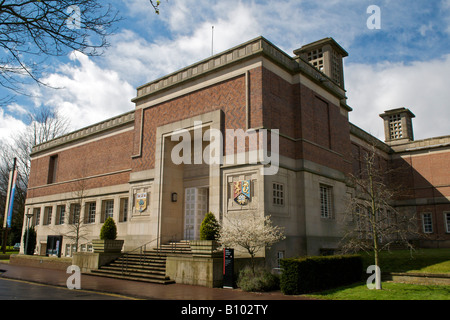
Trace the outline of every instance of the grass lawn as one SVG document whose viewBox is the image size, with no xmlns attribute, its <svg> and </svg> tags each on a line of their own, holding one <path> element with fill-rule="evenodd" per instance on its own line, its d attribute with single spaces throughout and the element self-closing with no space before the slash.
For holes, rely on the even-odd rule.
<svg viewBox="0 0 450 320">
<path fill-rule="evenodd" d="M 395 272 L 409 272 L 432 273 L 450 273 L 450 249 L 418 249 L 411 252 L 408 250 L 395 250 L 382 252 L 380 258 L 380 268 L 382 273 Z M 374 264 L 373 253 L 362 253 L 364 268 L 365 271 L 368 266 Z"/>
<path fill-rule="evenodd" d="M 9 262 L 9 255 L 13 254 L 17 254 L 20 252 L 17 250 L 13 250 L 13 246 L 6 246 L 6 251 L 4 255 L 1 247 L 0 248 L 0 260 L 4 262 Z"/>
<path fill-rule="evenodd" d="M 418 285 L 398 283 L 388 282 L 382 282 L 382 290 L 369 290 L 366 285 L 366 283 L 360 283 L 352 285 L 324 291 L 319 293 L 311 294 L 305 296 L 321 299 L 342 300 L 450 300 L 450 286 L 438 286 Z"/>
<path fill-rule="evenodd" d="M 321 299 L 342 300 L 450 300 L 450 286 L 438 285 L 421 285 L 386 282 L 382 282 L 382 290 L 372 290 L 368 289 L 366 283 L 360 283 L 328 290 L 322 292 L 306 295 L 307 296 Z M 450 249 L 418 249 L 411 252 L 408 250 L 397 250 L 382 252 L 380 258 L 380 268 L 382 273 L 395 272 L 450 274 Z M 373 254 L 362 253 L 364 271 L 370 265 L 374 264 Z"/>
</svg>

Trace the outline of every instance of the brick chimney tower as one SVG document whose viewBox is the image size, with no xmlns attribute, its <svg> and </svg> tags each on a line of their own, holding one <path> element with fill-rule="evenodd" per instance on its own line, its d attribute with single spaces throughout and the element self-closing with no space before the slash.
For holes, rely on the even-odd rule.
<svg viewBox="0 0 450 320">
<path fill-rule="evenodd" d="M 294 54 L 307 61 L 327 76 L 343 89 L 345 89 L 344 86 L 343 58 L 348 56 L 348 54 L 333 38 L 329 37 L 303 46 L 299 49 L 295 50 Z"/>
<path fill-rule="evenodd" d="M 388 110 L 379 116 L 384 120 L 385 142 L 389 144 L 396 144 L 414 141 L 413 131 L 412 120 L 415 116 L 409 109 L 405 108 L 400 108 L 396 109 Z"/>
</svg>

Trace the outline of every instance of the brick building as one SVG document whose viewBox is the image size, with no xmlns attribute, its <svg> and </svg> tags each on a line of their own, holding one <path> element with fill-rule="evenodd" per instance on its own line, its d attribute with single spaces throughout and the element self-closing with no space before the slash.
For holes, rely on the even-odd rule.
<svg viewBox="0 0 450 320">
<path fill-rule="evenodd" d="M 275 265 L 278 257 L 319 253 L 324 249 L 336 248 L 341 237 L 341 223 L 339 218 L 345 210 L 345 199 L 352 191 L 347 182 L 347 176 L 359 168 L 357 157 L 376 140 L 378 155 L 385 165 L 408 166 L 408 173 L 397 178 L 407 183 L 412 195 L 397 201 L 396 206 L 413 211 L 419 219 L 418 228 L 431 236 L 423 245 L 448 247 L 450 243 L 450 176 L 448 168 L 450 157 L 450 136 L 414 141 L 411 120 L 414 115 L 407 109 L 390 110 L 380 116 L 385 120 L 386 142 L 380 141 L 349 122 L 348 115 L 352 109 L 347 105 L 342 60 L 348 53 L 330 37 L 296 49 L 293 58 L 262 37 L 247 42 L 137 88 L 134 110 L 74 132 L 35 147 L 32 152 L 26 211 L 32 213 L 37 232 L 37 253 L 44 254 L 48 235 L 63 235 L 63 255 L 71 256 L 74 242 L 68 235 L 75 216 L 80 215 L 84 218 L 83 237 L 80 241 L 81 251 L 89 250 L 91 240 L 98 237 L 103 222 L 110 216 L 117 222 L 119 239 L 123 239 L 125 252 L 148 242 L 155 245 L 173 240 L 198 238 L 198 228 L 205 213 L 211 210 L 221 222 L 231 212 L 252 213 L 271 216 L 274 223 L 284 227 L 286 238 L 264 253 L 269 264 Z M 212 153 L 207 153 L 213 132 L 222 133 L 219 151 L 223 156 L 222 161 L 211 161 Z M 242 137 L 266 132 L 266 144 L 253 144 L 249 138 L 241 148 L 238 143 Z M 180 151 L 181 137 L 194 143 L 192 149 Z M 174 154 L 193 161 L 174 162 Z"/>
</svg>

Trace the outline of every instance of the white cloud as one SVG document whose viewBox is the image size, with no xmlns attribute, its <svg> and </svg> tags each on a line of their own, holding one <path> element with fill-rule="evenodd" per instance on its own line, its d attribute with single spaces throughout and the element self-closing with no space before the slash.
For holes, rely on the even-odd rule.
<svg viewBox="0 0 450 320">
<path fill-rule="evenodd" d="M 22 106 L 17 103 L 14 102 L 9 105 L 6 106 L 7 110 L 12 113 L 21 114 L 19 115 L 24 115 L 28 113 L 25 107 Z"/>
<path fill-rule="evenodd" d="M 203 59 L 211 55 L 212 37 L 212 26 L 214 26 L 214 53 L 220 52 L 259 35 L 260 25 L 249 7 L 241 4 L 230 8 L 226 11 L 218 4 L 210 9 L 221 12 L 200 18 L 194 23 L 197 14 L 195 8 L 189 7 L 185 4 L 180 4 L 180 9 L 172 10 L 167 9 L 168 14 L 167 19 L 170 30 L 174 32 L 173 38 L 168 33 L 165 37 L 160 35 L 151 41 L 146 40 L 144 36 L 129 29 L 124 29 L 112 39 L 112 46 L 105 56 L 106 60 L 105 66 L 119 72 L 124 79 L 137 86 L 153 80 Z"/>
<path fill-rule="evenodd" d="M 57 73 L 50 74 L 44 81 L 53 86 L 61 89 L 39 88 L 35 103 L 53 107 L 57 109 L 70 119 L 71 124 L 74 129 L 89 125 L 131 110 L 134 107 L 130 100 L 134 97 L 135 89 L 128 83 L 122 80 L 117 72 L 110 70 L 101 68 L 88 57 L 79 53 L 73 53 L 69 56 L 73 63 L 62 65 L 59 69 Z"/>
<path fill-rule="evenodd" d="M 214 26 L 214 54 L 261 35 L 291 55 L 293 50 L 305 44 L 330 35 L 351 53 L 345 69 L 349 103 L 354 109 L 350 116 L 354 123 L 383 139 L 382 120 L 377 115 L 390 108 L 408 107 L 418 116 L 414 121 L 416 137 L 424 137 L 446 134 L 446 124 L 438 124 L 449 118 L 448 108 L 443 103 L 450 100 L 445 85 L 445 76 L 449 71 L 450 59 L 447 55 L 443 59 L 426 62 L 417 62 L 409 65 L 381 63 L 375 65 L 351 64 L 352 52 L 365 52 L 359 46 L 364 43 L 361 39 L 369 32 L 366 26 L 368 1 L 352 0 L 309 1 L 287 0 L 279 2 L 255 0 L 251 1 L 171 0 L 162 2 L 160 15 L 154 14 L 148 1 L 136 0 L 123 1 L 125 14 L 128 19 L 115 36 L 110 38 L 111 46 L 102 57 L 93 59 L 79 54 L 71 56 L 71 62 L 60 66 L 56 73 L 49 74 L 46 80 L 65 89 L 56 90 L 33 88 L 35 95 L 33 102 L 36 108 L 43 104 L 57 108 L 70 117 L 74 127 L 85 126 L 129 110 L 134 107 L 130 101 L 135 95 L 136 87 L 208 57 L 211 53 L 211 26 Z M 425 35 L 422 41 L 436 41 L 430 36 L 439 26 L 439 21 L 433 22 L 418 20 L 415 14 L 402 11 L 406 2 L 399 2 L 381 1 L 384 36 L 390 39 L 399 27 L 409 25 L 419 34 Z M 442 10 L 450 11 L 450 0 L 445 0 L 440 3 Z M 420 8 L 421 3 L 411 3 L 410 8 Z M 450 22 L 438 28 L 450 29 Z M 19 105 L 9 107 L 16 108 L 16 112 L 21 112 Z M 368 54 L 367 60 L 375 56 L 373 52 Z M 435 116 L 438 111 L 445 116 Z M 367 59 L 361 55 L 359 61 Z"/>
<path fill-rule="evenodd" d="M 450 0 L 443 0 L 441 6 L 441 11 L 444 16 L 445 16 L 444 21 L 444 23 L 447 24 L 443 26 L 446 32 L 446 33 L 450 34 Z"/>
<path fill-rule="evenodd" d="M 348 103 L 354 110 L 350 115 L 351 122 L 381 139 L 384 140 L 383 122 L 379 115 L 386 110 L 403 107 L 410 109 L 416 116 L 413 121 L 415 140 L 445 135 L 449 135 L 448 124 L 450 117 L 450 93 L 447 76 L 450 72 L 450 53 L 439 59 L 421 62 L 416 62 L 406 65 L 402 63 L 382 63 L 372 66 L 361 64 L 348 65 L 345 70 Z"/>
<path fill-rule="evenodd" d="M 6 114 L 5 113 L 3 109 L 0 109 L 0 142 L 2 143 L 9 144 L 13 142 L 12 137 L 19 132 L 20 132 L 25 129 L 26 125 L 20 120 L 17 119 L 10 115 Z"/>
</svg>

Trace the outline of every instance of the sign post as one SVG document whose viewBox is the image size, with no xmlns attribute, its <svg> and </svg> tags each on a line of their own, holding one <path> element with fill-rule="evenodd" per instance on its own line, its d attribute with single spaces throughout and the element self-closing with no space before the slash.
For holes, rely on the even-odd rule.
<svg viewBox="0 0 450 320">
<path fill-rule="evenodd" d="M 234 249 L 228 248 L 224 248 L 223 251 L 223 288 L 234 288 Z"/>
</svg>

